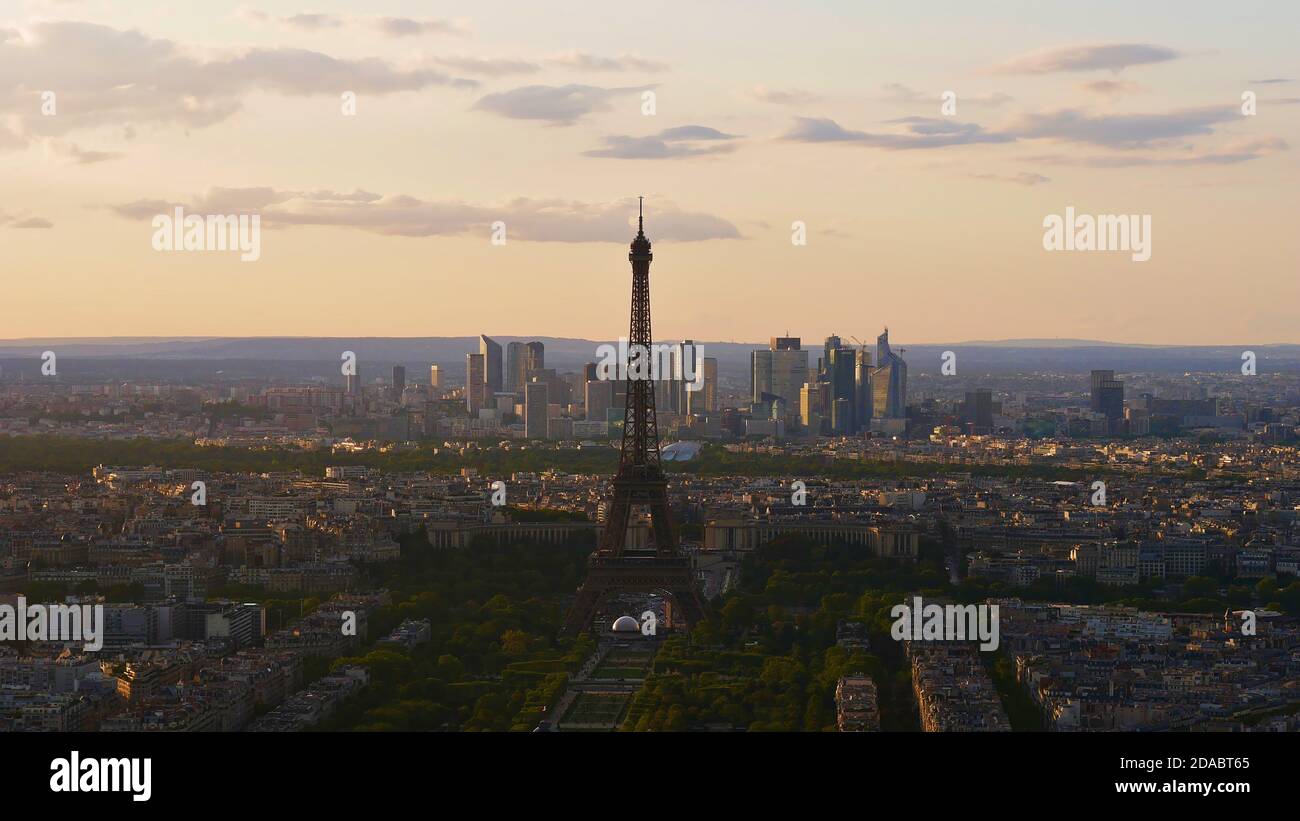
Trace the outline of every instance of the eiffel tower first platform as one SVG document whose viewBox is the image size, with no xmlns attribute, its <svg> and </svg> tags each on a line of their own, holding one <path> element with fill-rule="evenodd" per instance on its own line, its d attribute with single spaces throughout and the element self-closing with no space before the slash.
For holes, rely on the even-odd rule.
<svg viewBox="0 0 1300 821">
<path fill-rule="evenodd" d="M 654 384 L 643 369 L 627 368 L 626 397 L 620 464 L 613 482 L 613 497 L 597 550 L 590 556 L 588 573 L 565 620 L 564 632 L 572 634 L 590 629 L 601 601 L 616 593 L 666 593 L 673 601 L 676 615 L 689 626 L 698 623 L 705 614 L 696 586 L 691 559 L 680 552 L 666 491 L 667 480 L 662 468 L 656 418 Z M 649 270 L 652 257 L 650 240 L 644 235 L 643 216 L 639 213 L 637 234 L 630 246 L 629 260 L 632 268 L 632 298 L 628 349 L 631 356 L 650 356 L 652 342 L 649 288 Z M 651 517 L 653 548 L 647 552 L 627 549 L 627 533 L 634 506 L 648 508 Z"/>
</svg>

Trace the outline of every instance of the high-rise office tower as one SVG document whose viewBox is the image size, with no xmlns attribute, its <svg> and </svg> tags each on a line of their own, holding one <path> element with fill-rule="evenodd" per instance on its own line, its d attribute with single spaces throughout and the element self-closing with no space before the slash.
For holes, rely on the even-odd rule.
<svg viewBox="0 0 1300 821">
<path fill-rule="evenodd" d="M 531 439 L 546 439 L 548 435 L 548 408 L 549 400 L 547 383 L 536 378 L 524 385 L 524 410 L 525 436 Z"/>
<path fill-rule="evenodd" d="M 855 408 L 855 423 L 858 430 L 865 430 L 869 427 L 872 414 L 871 379 L 872 362 L 870 350 L 864 347 L 857 350 L 855 354 Z"/>
<path fill-rule="evenodd" d="M 871 372 L 871 386 L 873 397 L 873 418 L 892 419 L 906 418 L 906 389 L 907 367 L 902 358 L 890 349 L 887 327 L 877 340 L 877 365 Z"/>
<path fill-rule="evenodd" d="M 832 431 L 838 435 L 853 433 L 852 422 L 852 407 L 848 399 L 840 397 L 833 400 L 832 411 Z"/>
<path fill-rule="evenodd" d="M 784 418 L 789 426 L 798 423 L 800 389 L 805 381 L 808 367 L 808 351 L 802 350 L 800 338 L 772 337 L 769 350 L 759 350 L 751 352 L 751 382 L 753 402 L 769 405 L 776 399 L 782 400 L 784 407 Z"/>
<path fill-rule="evenodd" d="M 841 338 L 833 334 L 824 339 L 823 354 L 819 362 L 819 368 L 822 375 L 829 374 L 831 351 L 841 348 L 842 343 Z"/>
<path fill-rule="evenodd" d="M 976 434 L 988 434 L 992 432 L 993 422 L 993 410 L 992 391 L 988 389 L 978 389 L 975 391 L 966 393 L 962 417 L 964 423 L 972 427 L 972 432 Z"/>
<path fill-rule="evenodd" d="M 508 392 L 518 392 L 522 390 L 527 381 L 527 346 L 524 342 L 514 341 L 506 345 L 505 378 L 504 389 Z"/>
<path fill-rule="evenodd" d="M 404 366 L 398 365 L 393 366 L 393 397 L 395 401 L 400 401 L 406 386 L 406 370 Z"/>
<path fill-rule="evenodd" d="M 652 381 L 652 389 L 655 395 L 656 412 L 661 413 L 676 413 L 675 403 L 677 384 L 671 379 L 669 373 L 669 377 Z"/>
<path fill-rule="evenodd" d="M 1098 385 L 1096 403 L 1098 407 L 1098 412 L 1104 414 L 1107 420 L 1107 432 L 1112 435 L 1120 432 L 1121 424 L 1124 414 L 1124 382 L 1111 378 L 1102 380 Z"/>
<path fill-rule="evenodd" d="M 560 380 L 564 386 L 563 391 L 565 399 L 563 404 L 585 404 L 585 390 L 586 380 L 584 374 L 570 372 L 562 375 Z"/>
<path fill-rule="evenodd" d="M 441 379 L 440 370 L 438 365 L 430 365 L 430 372 L 431 386 L 435 391 L 435 399 L 436 397 L 436 392 L 441 386 Z"/>
<path fill-rule="evenodd" d="M 695 391 L 696 380 L 701 379 L 703 366 L 701 350 L 692 340 L 685 340 L 673 349 L 672 355 L 674 367 L 672 384 L 674 388 L 672 400 L 673 410 L 684 415 L 689 412 L 690 397 Z"/>
<path fill-rule="evenodd" d="M 591 421 L 607 422 L 610 409 L 614 407 L 615 383 L 607 380 L 587 380 L 585 387 L 586 420 Z"/>
<path fill-rule="evenodd" d="M 472 353 L 467 355 L 467 370 L 465 391 L 468 412 L 473 415 L 486 406 L 487 385 L 484 379 L 485 369 L 485 355 Z"/>
<path fill-rule="evenodd" d="M 1115 375 L 1114 370 L 1101 370 L 1093 369 L 1091 375 L 1090 409 L 1095 412 L 1101 412 L 1102 384 L 1108 381 L 1114 381 Z"/>
<path fill-rule="evenodd" d="M 537 341 L 533 341 L 526 344 L 526 371 L 542 370 L 545 366 L 544 343 Z"/>
<path fill-rule="evenodd" d="M 361 391 L 361 375 L 360 373 L 361 367 L 359 362 L 353 361 L 353 373 L 346 375 L 345 380 L 345 390 L 347 394 L 354 396 L 360 395 Z"/>
<path fill-rule="evenodd" d="M 838 347 L 827 350 L 827 380 L 830 385 L 832 417 L 832 428 L 835 433 L 843 434 L 856 432 L 856 420 L 855 405 L 857 393 L 856 371 L 857 361 L 857 352 L 851 348 Z"/>
<path fill-rule="evenodd" d="M 701 357 L 700 366 L 703 370 L 702 384 L 699 390 L 687 391 L 687 413 L 697 415 L 715 412 L 717 408 L 717 390 L 718 368 L 717 358 L 712 357 Z"/>
<path fill-rule="evenodd" d="M 599 379 L 598 372 L 598 367 L 597 363 L 587 363 L 584 365 L 583 376 L 584 381 L 594 381 Z"/>
<path fill-rule="evenodd" d="M 484 357 L 484 375 L 483 380 L 487 386 L 487 396 L 502 391 L 502 349 L 500 345 L 486 335 L 480 335 L 479 353 Z"/>
<path fill-rule="evenodd" d="M 802 425 L 814 434 L 821 434 L 823 425 L 821 421 L 825 418 L 829 394 L 829 384 L 821 381 L 806 382 L 801 388 L 800 412 Z"/>
<path fill-rule="evenodd" d="M 549 368 L 530 370 L 529 383 L 535 380 L 548 384 L 548 402 L 562 406 L 571 403 L 570 384 L 553 369 Z"/>
</svg>

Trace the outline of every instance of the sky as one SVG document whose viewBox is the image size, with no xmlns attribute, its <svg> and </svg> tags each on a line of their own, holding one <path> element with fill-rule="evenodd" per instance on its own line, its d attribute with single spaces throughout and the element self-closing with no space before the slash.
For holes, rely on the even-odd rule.
<svg viewBox="0 0 1300 821">
<path fill-rule="evenodd" d="M 897 344 L 1026 338 L 1074 338 L 1155 344 L 1300 343 L 1300 231 L 1296 230 L 1300 134 L 1300 3 L 1198 2 L 660 2 L 212 2 L 2 0 L 0 25 L 0 339 L 117 336 L 444 336 L 480 334 L 610 338 L 625 334 L 630 287 L 627 245 L 635 231 L 636 196 L 645 195 L 655 337 L 754 342 L 780 335 L 874 338 L 886 324 Z M 188 215 L 258 215 L 261 227 L 259 259 L 241 262 L 239 252 L 155 250 L 153 219 L 181 206 Z M 1044 219 L 1074 213 L 1150 217 L 1150 259 L 1139 262 L 1127 251 L 1046 251 Z"/>
</svg>

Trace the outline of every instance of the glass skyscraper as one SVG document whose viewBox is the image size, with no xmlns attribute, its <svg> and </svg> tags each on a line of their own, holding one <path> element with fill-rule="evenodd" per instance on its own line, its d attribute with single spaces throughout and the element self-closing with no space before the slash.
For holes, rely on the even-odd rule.
<svg viewBox="0 0 1300 821">
<path fill-rule="evenodd" d="M 906 417 L 906 393 L 907 367 L 902 358 L 890 349 L 887 327 L 877 340 L 877 366 L 872 370 L 871 387 L 873 398 L 872 417 L 884 419 L 901 419 Z"/>
<path fill-rule="evenodd" d="M 502 349 L 500 345 L 486 335 L 480 335 L 479 353 L 484 357 L 484 381 L 487 386 L 486 391 L 489 396 L 502 390 Z"/>
</svg>

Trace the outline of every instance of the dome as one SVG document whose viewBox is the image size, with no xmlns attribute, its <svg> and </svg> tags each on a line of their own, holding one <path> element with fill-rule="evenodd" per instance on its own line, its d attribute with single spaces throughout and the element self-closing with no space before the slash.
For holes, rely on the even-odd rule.
<svg viewBox="0 0 1300 821">
<path fill-rule="evenodd" d="M 665 446 L 661 450 L 661 458 L 666 461 L 689 461 L 700 454 L 702 447 L 702 443 L 694 441 L 678 441 Z"/>
<path fill-rule="evenodd" d="M 625 615 L 615 620 L 612 626 L 613 632 L 640 632 L 640 625 L 633 617 Z"/>
</svg>

